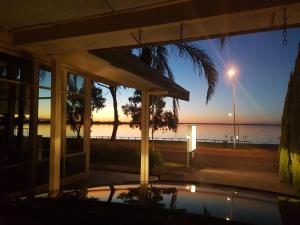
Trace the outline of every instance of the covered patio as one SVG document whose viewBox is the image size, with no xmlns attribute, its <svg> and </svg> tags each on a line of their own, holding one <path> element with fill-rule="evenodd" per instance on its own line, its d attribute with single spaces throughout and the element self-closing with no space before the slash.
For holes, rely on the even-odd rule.
<svg viewBox="0 0 300 225">
<path fill-rule="evenodd" d="M 11 165 L 9 159 L 3 163 L 1 179 L 5 181 L 5 191 L 16 191 L 23 188 L 28 189 L 27 185 L 34 187 L 47 185 L 47 174 L 49 174 L 49 192 L 59 190 L 61 186 L 61 180 L 68 183 L 88 174 L 90 166 L 90 141 L 91 119 L 91 80 L 96 80 L 112 86 L 122 85 L 142 90 L 142 127 L 141 132 L 142 136 L 141 147 L 141 182 L 147 182 L 149 178 L 149 160 L 148 143 L 149 119 L 149 95 L 156 95 L 170 96 L 185 100 L 189 100 L 189 93 L 184 89 L 173 82 L 157 73 L 134 57 L 123 52 L 106 50 L 92 53 L 86 52 L 78 52 L 58 55 L 44 62 L 34 60 L 32 64 L 36 68 L 30 76 L 36 81 L 27 85 L 32 85 L 32 93 L 29 97 L 30 110 L 25 110 L 24 115 L 30 117 L 28 134 L 24 136 L 24 124 L 20 129 L 22 134 L 10 134 L 5 126 L 3 130 L 10 137 L 8 141 L 1 140 L 2 149 L 9 151 L 9 143 L 18 137 L 22 140 L 26 137 L 26 141 L 21 145 L 28 145 L 28 150 L 22 150 L 22 155 L 27 155 L 28 160 L 17 162 Z M 41 151 L 38 133 L 39 117 L 40 111 L 38 107 L 40 100 L 47 98 L 40 95 L 46 90 L 51 91 L 51 95 L 46 99 L 51 99 L 50 134 L 49 158 L 45 157 Z M 67 138 L 67 131 L 69 110 L 71 99 L 80 99 L 73 104 L 79 104 L 83 111 L 82 133 L 80 138 Z M 1 87 L 5 88 L 7 83 L 11 89 L 10 81 L 11 75 L 10 67 L 18 57 L 7 60 L 8 50 L 2 57 L 4 71 L 1 75 Z M 41 69 L 48 76 L 51 81 L 47 90 L 42 86 Z M 12 177 L 22 176 L 31 183 L 20 179 L 21 183 L 12 181 Z M 23 86 L 22 80 L 23 72 L 20 68 L 21 81 L 13 81 Z M 76 89 L 71 87 L 70 81 L 76 81 Z M 49 173 L 47 173 L 47 165 L 49 165 Z M 7 114 L 3 113 L 4 121 Z"/>
<path fill-rule="evenodd" d="M 1 3 L 0 18 L 0 51 L 2 55 L 0 65 L 5 71 L 9 71 L 10 60 L 14 61 L 24 60 L 31 65 L 32 69 L 29 81 L 18 79 L 10 79 L 8 72 L 0 74 L 0 81 L 4 84 L 28 85 L 30 110 L 26 111 L 30 116 L 28 132 L 30 151 L 30 156 L 27 161 L 20 164 L 3 165 L 1 169 L 1 179 L 12 185 L 8 171 L 13 171 L 14 176 L 20 177 L 25 167 L 29 178 L 21 179 L 15 191 L 27 189 L 23 184 L 24 180 L 30 189 L 43 184 L 48 180 L 38 183 L 36 178 L 41 170 L 49 171 L 49 191 L 56 191 L 60 189 L 62 178 L 66 181 L 88 174 L 90 158 L 91 94 L 91 79 L 113 86 L 122 85 L 142 90 L 141 159 L 140 182 L 147 182 L 149 178 L 149 95 L 156 95 L 169 96 L 188 101 L 189 97 L 188 91 L 153 70 L 125 51 L 114 48 L 121 47 L 139 47 L 144 45 L 168 43 L 184 40 L 204 39 L 294 27 L 300 26 L 300 3 L 296 0 L 281 1 L 277 0 L 268 1 L 266 0 L 243 2 L 235 0 L 225 1 L 217 0 L 206 2 L 184 0 L 172 1 L 129 1 L 127 5 L 122 1 L 109 1 L 78 1 L 76 5 L 71 1 L 64 1 L 59 4 L 52 1 L 46 1 L 42 4 L 31 0 L 31 4 L 25 1 L 8 1 Z M 84 101 L 84 108 L 82 152 L 68 153 L 66 137 L 67 111 L 67 102 L 69 94 L 74 94 Z M 38 107 L 39 91 L 44 88 L 51 92 L 51 111 L 49 160 L 38 160 Z M 74 93 L 69 89 L 67 80 L 70 76 L 75 79 L 78 75 L 83 80 L 82 93 Z M 45 87 L 39 83 L 39 76 L 40 68 L 51 74 L 51 87 Z M 4 134 L 1 138 L 1 148 L 9 148 L 8 140 Z M 3 133 L 7 133 L 12 139 L 13 132 L 3 125 Z M 281 20 L 285 12 L 287 16 L 287 21 Z"/>
</svg>

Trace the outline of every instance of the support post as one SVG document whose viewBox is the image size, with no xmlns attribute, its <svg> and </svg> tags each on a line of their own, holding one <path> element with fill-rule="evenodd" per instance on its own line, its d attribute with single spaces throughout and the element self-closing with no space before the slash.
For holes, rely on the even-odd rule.
<svg viewBox="0 0 300 225">
<path fill-rule="evenodd" d="M 147 183 L 149 180 L 149 115 L 149 96 L 147 92 L 148 91 L 142 91 L 142 102 L 141 123 L 141 159 L 140 178 L 140 182 L 143 183 Z"/>
<path fill-rule="evenodd" d="M 190 158 L 189 160 L 190 152 L 189 150 L 190 146 L 190 142 L 189 144 L 190 140 L 189 141 L 190 137 L 188 137 L 187 140 L 187 156 L 186 160 L 187 158 L 186 166 L 188 170 L 190 166 Z"/>
<path fill-rule="evenodd" d="M 56 60 L 52 60 L 51 65 L 52 78 L 51 109 L 51 116 L 50 151 L 49 174 L 49 193 L 55 193 L 59 191 L 60 185 L 60 170 L 61 148 L 61 138 L 62 106 L 62 79 L 61 64 Z"/>
<path fill-rule="evenodd" d="M 61 84 L 62 96 L 61 94 L 62 101 L 61 108 L 62 106 L 61 113 L 62 111 L 61 116 L 61 163 L 60 167 L 61 173 L 60 171 L 61 179 L 63 179 L 65 178 L 66 169 L 66 143 L 67 139 L 66 139 L 67 111 L 67 96 L 68 94 L 67 89 L 67 84 L 68 74 L 66 69 L 62 68 L 61 77 L 62 75 L 62 86 Z"/>
<path fill-rule="evenodd" d="M 89 77 L 85 77 L 85 88 L 84 107 L 84 150 L 86 157 L 85 167 L 86 166 L 85 172 L 88 173 L 90 169 L 90 144 L 91 124 L 91 82 Z"/>
<path fill-rule="evenodd" d="M 37 158 L 38 144 L 37 136 L 38 126 L 38 87 L 37 89 L 38 83 L 38 75 L 39 77 L 38 70 L 38 65 L 36 62 L 34 65 L 34 69 L 33 74 L 34 74 L 33 78 L 33 82 L 34 86 L 30 88 L 30 93 L 32 100 L 30 103 L 30 118 L 29 135 L 31 138 L 31 150 L 32 148 L 31 155 L 31 165 L 30 182 L 29 193 L 30 197 L 33 197 L 35 187 L 36 177 Z"/>
</svg>

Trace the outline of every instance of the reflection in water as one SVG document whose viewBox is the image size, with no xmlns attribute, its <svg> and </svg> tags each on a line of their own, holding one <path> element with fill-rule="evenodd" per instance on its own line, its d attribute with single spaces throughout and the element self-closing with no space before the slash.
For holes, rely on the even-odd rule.
<svg viewBox="0 0 300 225">
<path fill-rule="evenodd" d="M 238 190 L 197 186 L 195 192 L 191 192 L 191 188 L 186 188 L 189 186 L 162 184 L 150 184 L 144 188 L 138 185 L 120 185 L 112 187 L 87 189 L 87 197 L 102 201 L 108 201 L 129 204 L 142 204 L 148 207 L 153 207 L 157 208 L 174 210 L 177 212 L 184 212 L 212 217 L 221 218 L 225 220 L 231 220 L 255 224 L 271 224 L 275 225 L 286 224 L 294 224 L 290 221 L 298 215 L 300 207 L 300 200 L 279 197 L 276 195 L 268 195 L 260 193 L 248 192 L 241 192 Z"/>
<path fill-rule="evenodd" d="M 164 196 L 171 195 L 172 195 L 172 202 L 171 200 L 169 205 L 170 209 L 176 208 L 175 207 L 177 191 L 176 188 L 172 187 L 156 187 L 151 185 L 151 187 L 145 189 L 146 193 L 145 194 L 145 199 L 143 199 L 144 204 L 147 206 L 153 207 L 166 208 L 166 203 L 164 200 Z M 143 188 L 144 187 L 140 186 L 136 188 L 129 188 L 128 191 L 120 193 L 117 198 L 122 200 L 125 203 L 135 204 L 139 203 L 140 199 L 139 196 L 143 195 L 142 191 Z"/>
</svg>

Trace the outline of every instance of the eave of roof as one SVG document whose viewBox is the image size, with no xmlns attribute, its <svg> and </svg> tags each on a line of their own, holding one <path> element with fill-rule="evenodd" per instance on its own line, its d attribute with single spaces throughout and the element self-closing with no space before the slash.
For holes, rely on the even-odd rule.
<svg viewBox="0 0 300 225">
<path fill-rule="evenodd" d="M 189 101 L 189 92 L 179 85 L 168 78 L 162 75 L 146 64 L 140 60 L 135 56 L 129 53 L 124 50 L 118 49 L 105 49 L 103 50 L 93 50 L 89 52 L 103 59 L 108 62 L 115 67 L 121 68 L 140 77 L 141 78 L 150 82 L 160 87 L 168 92 L 167 96 L 187 101 Z"/>
</svg>

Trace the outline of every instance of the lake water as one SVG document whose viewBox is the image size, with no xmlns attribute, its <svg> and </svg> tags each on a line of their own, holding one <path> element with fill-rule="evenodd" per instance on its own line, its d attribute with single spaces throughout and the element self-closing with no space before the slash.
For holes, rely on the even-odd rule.
<svg viewBox="0 0 300 225">
<path fill-rule="evenodd" d="M 238 125 L 237 128 L 239 135 L 240 140 L 244 141 L 248 141 L 260 144 L 264 143 L 269 144 L 279 144 L 280 140 L 281 129 L 280 126 L 254 125 Z M 201 139 L 205 139 L 230 140 L 233 135 L 233 125 L 219 125 L 201 124 L 197 124 L 197 138 Z M 179 124 L 177 132 L 165 131 L 156 131 L 154 136 L 160 138 L 186 138 L 188 124 Z M 91 129 L 91 137 L 102 136 L 110 136 L 112 131 L 113 125 L 94 124 Z M 120 125 L 117 133 L 117 137 L 140 137 L 141 133 L 139 129 L 132 129 L 127 125 Z M 39 134 L 44 136 L 49 137 L 50 131 L 49 125 L 43 124 L 39 124 Z M 75 136 L 75 133 L 71 131 L 70 127 L 67 127 L 67 136 Z"/>
</svg>

